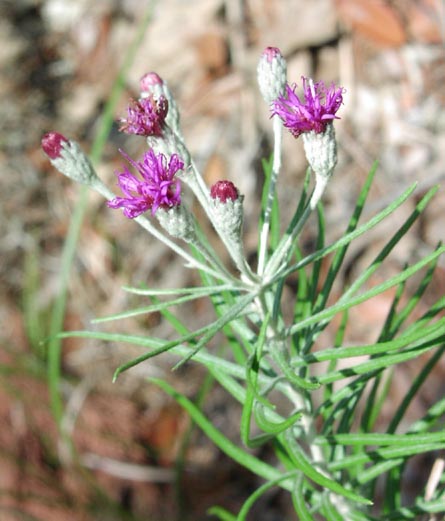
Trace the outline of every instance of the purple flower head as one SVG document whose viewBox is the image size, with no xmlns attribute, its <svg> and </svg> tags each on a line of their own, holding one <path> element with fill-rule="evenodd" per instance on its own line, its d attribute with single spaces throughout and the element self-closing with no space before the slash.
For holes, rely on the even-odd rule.
<svg viewBox="0 0 445 521">
<path fill-rule="evenodd" d="M 328 123 L 335 119 L 339 119 L 336 115 L 343 101 L 343 95 L 344 89 L 341 87 L 336 88 L 334 84 L 327 88 L 322 81 L 314 83 L 311 79 L 303 77 L 303 92 L 304 98 L 303 102 L 295 93 L 296 84 L 292 88 L 288 83 L 286 86 L 286 94 L 281 96 L 271 104 L 272 115 L 278 115 L 282 120 L 286 128 L 296 137 L 305 132 L 314 131 L 317 133 L 323 133 Z"/>
<path fill-rule="evenodd" d="M 126 159 L 139 173 L 142 179 L 135 176 L 126 168 L 118 174 L 118 185 L 126 197 L 117 197 L 107 203 L 110 208 L 123 208 L 124 215 L 131 219 L 136 217 L 150 209 L 153 216 L 159 207 L 170 208 L 180 204 L 180 197 L 181 185 L 179 180 L 175 178 L 175 174 L 185 166 L 177 154 L 172 154 L 167 167 L 165 155 L 161 154 L 156 154 L 152 149 L 144 154 L 142 161 L 134 161 L 125 152 L 119 151 Z"/>
<path fill-rule="evenodd" d="M 168 103 L 165 97 L 161 96 L 158 100 L 150 96 L 139 100 L 131 99 L 127 109 L 127 117 L 120 120 L 121 125 L 119 130 L 126 133 L 148 136 L 162 136 L 162 130 L 168 110 Z"/>
</svg>

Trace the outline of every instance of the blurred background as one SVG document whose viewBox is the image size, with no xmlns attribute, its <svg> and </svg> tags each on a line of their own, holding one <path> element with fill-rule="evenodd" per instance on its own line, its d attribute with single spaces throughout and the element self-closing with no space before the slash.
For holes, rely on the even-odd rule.
<svg viewBox="0 0 445 521">
<path fill-rule="evenodd" d="M 40 138 L 52 129 L 80 142 L 87 154 L 101 127 L 104 108 L 143 19 L 150 16 L 130 67 L 124 72 L 123 89 L 114 108 L 114 120 L 124 113 L 129 97 L 137 97 L 139 78 L 153 70 L 167 81 L 179 105 L 185 139 L 208 183 L 230 178 L 245 196 L 245 248 L 254 264 L 262 176 L 260 159 L 270 155 L 272 137 L 268 110 L 256 88 L 256 64 L 264 46 L 278 46 L 288 61 L 288 81 L 300 84 L 302 75 L 342 85 L 347 91 L 336 127 L 339 144 L 339 165 L 325 197 L 328 241 L 342 235 L 359 190 L 376 158 L 380 165 L 364 217 L 385 207 L 411 183 L 418 181 L 417 199 L 435 184 L 442 186 L 434 201 L 373 282 L 377 283 L 444 241 L 445 93 L 444 1 L 440 0 L 91 0 L 0 0 L 0 520 L 202 520 L 210 506 L 218 503 L 235 512 L 258 483 L 256 478 L 225 458 L 190 423 L 178 406 L 144 381 L 147 376 L 167 377 L 179 390 L 196 399 L 205 377 L 192 363 L 172 375 L 170 368 L 176 360 L 168 354 L 136 367 L 111 384 L 114 368 L 144 351 L 133 346 L 73 338 L 62 343 L 63 437 L 59 437 L 50 406 L 47 370 L 47 342 L 53 310 L 61 285 L 62 251 L 81 189 L 57 173 L 40 150 Z M 90 193 L 69 280 L 64 330 L 98 329 L 90 320 L 144 303 L 122 291 L 121 286 L 143 284 L 163 288 L 199 283 L 197 275 L 184 269 L 181 262 L 120 213 L 109 210 L 99 196 Z M 298 199 L 306 165 L 300 141 L 284 136 L 284 167 L 277 186 L 286 223 Z M 364 240 L 352 246 L 341 283 L 346 284 L 373 258 L 390 233 L 409 215 L 414 203 L 408 203 Z M 137 158 L 144 150 L 144 139 L 120 134 L 114 123 L 97 166 L 99 174 L 111 188 L 122 162 L 118 147 Z M 348 342 L 374 341 L 390 302 L 391 292 L 354 309 Z M 237 442 L 239 408 L 217 387 L 210 386 L 203 407 L 214 423 Z M 172 333 L 158 315 L 100 325 L 102 330 L 167 337 Z M 264 521 L 295 519 L 289 497 L 273 489 L 259 504 L 252 518 Z M 439 365 L 409 412 L 416 419 L 444 390 L 445 364 Z M 417 365 L 407 364 L 400 368 L 385 411 L 389 418 L 392 404 L 400 401 Z M 202 325 L 212 316 L 207 302 L 199 301 L 179 311 L 187 324 Z M 419 314 L 445 291 L 445 263 L 441 260 L 430 291 L 419 306 Z M 427 478 L 431 462 L 416 461 L 406 471 L 406 489 Z M 314 244 L 315 218 L 301 239 L 308 252 Z M 330 343 L 329 330 L 320 342 Z"/>
</svg>

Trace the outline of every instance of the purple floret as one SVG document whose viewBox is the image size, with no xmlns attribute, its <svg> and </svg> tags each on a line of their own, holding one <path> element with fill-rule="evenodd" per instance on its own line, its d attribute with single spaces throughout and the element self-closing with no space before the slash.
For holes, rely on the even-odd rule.
<svg viewBox="0 0 445 521">
<path fill-rule="evenodd" d="M 159 207 L 170 208 L 179 205 L 181 201 L 180 197 L 181 185 L 179 180 L 175 178 L 175 174 L 185 166 L 177 154 L 172 154 L 167 167 L 165 155 L 161 154 L 156 154 L 152 149 L 144 154 L 142 161 L 133 161 L 125 152 L 120 151 L 127 160 L 141 175 L 142 180 L 135 176 L 126 167 L 118 176 L 118 185 L 126 197 L 117 197 L 107 203 L 110 208 L 123 208 L 124 215 L 131 219 L 136 217 L 150 209 L 153 216 Z"/>
<path fill-rule="evenodd" d="M 127 117 L 120 120 L 120 130 L 124 133 L 148 136 L 162 136 L 162 132 L 165 120 L 168 110 L 168 101 L 162 96 L 156 100 L 152 96 L 138 100 L 130 100 L 127 110 Z"/>
<path fill-rule="evenodd" d="M 336 88 L 334 84 L 327 88 L 322 81 L 314 83 L 310 79 L 302 77 L 304 101 L 300 100 L 299 96 L 295 94 L 296 84 L 292 88 L 288 83 L 286 86 L 286 94 L 281 96 L 271 104 L 272 114 L 280 117 L 285 127 L 296 137 L 305 132 L 314 131 L 317 133 L 323 133 L 328 123 L 335 119 L 339 119 L 336 113 L 339 109 L 343 101 L 343 95 L 344 89 L 341 87 Z"/>
</svg>

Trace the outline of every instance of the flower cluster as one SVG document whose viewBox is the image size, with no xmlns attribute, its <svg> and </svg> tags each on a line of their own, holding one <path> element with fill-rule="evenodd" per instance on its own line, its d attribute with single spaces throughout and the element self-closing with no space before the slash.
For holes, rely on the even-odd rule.
<svg viewBox="0 0 445 521">
<path fill-rule="evenodd" d="M 135 161 L 122 151 L 120 152 L 127 160 L 140 174 L 142 179 L 135 176 L 126 167 L 118 176 L 118 184 L 125 197 L 116 197 L 107 203 L 110 208 L 122 208 L 125 216 L 132 219 L 150 209 L 153 215 L 159 207 L 169 208 L 179 205 L 181 201 L 180 195 L 181 183 L 175 176 L 177 172 L 183 168 L 184 164 L 177 154 L 171 155 L 168 165 L 164 154 L 156 154 L 152 149 L 144 153 L 142 161 Z"/>
<path fill-rule="evenodd" d="M 313 131 L 317 133 L 322 133 L 326 130 L 326 126 L 335 119 L 340 119 L 336 115 L 343 101 L 343 95 L 344 89 L 340 87 L 336 88 L 334 84 L 327 88 L 322 81 L 314 83 L 311 79 L 302 77 L 304 101 L 300 100 L 299 96 L 295 94 L 296 84 L 292 88 L 288 83 L 286 86 L 286 94 L 278 97 L 272 104 L 272 114 L 280 117 L 285 127 L 296 137 L 300 136 L 303 133 Z"/>
<path fill-rule="evenodd" d="M 163 128 L 168 109 L 168 103 L 165 97 L 162 96 L 157 99 L 150 97 L 143 98 L 139 100 L 131 100 L 127 109 L 127 117 L 120 120 L 120 131 L 130 134 L 149 136 L 162 136 Z"/>
</svg>

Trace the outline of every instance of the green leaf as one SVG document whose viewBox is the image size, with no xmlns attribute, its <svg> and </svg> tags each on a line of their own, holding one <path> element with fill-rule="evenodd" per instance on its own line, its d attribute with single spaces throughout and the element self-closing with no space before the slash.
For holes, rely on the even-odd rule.
<svg viewBox="0 0 445 521">
<path fill-rule="evenodd" d="M 341 300 L 346 299 L 357 291 L 375 272 L 381 265 L 385 259 L 394 248 L 400 241 L 402 237 L 406 234 L 421 214 L 437 191 L 438 187 L 436 186 L 429 190 L 429 191 L 421 200 L 410 215 L 403 224 L 393 235 L 384 247 L 374 259 L 369 266 L 353 283 L 341 298 Z M 429 262 L 438 257 L 434 255 L 428 262 Z"/>
<path fill-rule="evenodd" d="M 206 327 L 207 332 L 203 336 L 197 343 L 193 351 L 182 360 L 175 365 L 173 369 L 177 369 L 192 358 L 196 353 L 210 341 L 213 337 L 218 332 L 227 324 L 239 316 L 242 312 L 257 296 L 255 293 L 251 293 L 239 298 L 233 306 L 229 308 L 227 312 L 219 318 L 212 324 Z"/>
<path fill-rule="evenodd" d="M 400 422 L 403 418 L 411 402 L 420 388 L 426 380 L 433 369 L 441 359 L 445 351 L 445 345 L 442 345 L 438 350 L 424 366 L 417 377 L 414 379 L 408 392 L 395 412 L 389 425 L 387 431 L 389 433 L 395 432 Z"/>
<path fill-rule="evenodd" d="M 240 291 L 240 288 L 232 285 L 228 285 L 220 284 L 222 285 L 217 285 L 198 287 L 160 289 L 150 288 L 140 288 L 125 286 L 122 289 L 130 293 L 148 297 L 156 296 L 185 295 L 197 294 L 200 296 L 204 296 L 219 293 L 226 290 L 229 291 Z"/>
<path fill-rule="evenodd" d="M 377 370 L 381 370 L 415 358 L 437 347 L 438 341 L 443 341 L 445 336 L 443 336 L 415 347 L 409 350 L 394 354 L 372 359 L 366 362 L 326 374 L 319 377 L 319 381 L 321 384 L 334 382 L 348 377 L 372 372 Z"/>
<path fill-rule="evenodd" d="M 363 225 L 352 232 L 345 235 L 336 241 L 331 245 L 326 247 L 319 251 L 307 256 L 302 260 L 280 272 L 268 282 L 269 284 L 273 284 L 277 281 L 299 270 L 303 267 L 320 259 L 342 247 L 348 244 L 374 227 L 391 214 L 409 198 L 416 188 L 417 184 L 413 184 L 400 196 L 387 207 Z"/>
<path fill-rule="evenodd" d="M 170 386 L 167 382 L 157 379 L 150 378 L 149 381 L 160 387 L 165 392 L 174 399 L 182 407 L 188 412 L 193 420 L 203 431 L 212 442 L 216 445 L 228 456 L 233 460 L 240 464 L 259 476 L 269 481 L 282 478 L 282 474 L 279 470 L 267 464 L 241 449 L 222 434 L 202 413 L 190 400 Z M 294 484 L 290 478 L 279 482 L 280 486 L 285 489 L 291 491 Z"/>
<path fill-rule="evenodd" d="M 400 435 L 383 433 L 361 433 L 357 434 L 353 433 L 328 435 L 323 437 L 315 437 L 315 443 L 319 445 L 329 445 L 333 444 L 352 445 L 364 446 L 365 445 L 377 445 L 392 446 L 390 445 L 405 446 L 418 445 L 424 443 L 445 442 L 445 431 L 437 432 L 425 434 L 404 434 Z"/>
<path fill-rule="evenodd" d="M 322 260 L 320 259 L 313 263 L 313 266 L 310 279 L 310 290 L 308 298 L 311 303 L 311 310 L 313 310 L 313 307 L 316 301 L 317 289 L 318 289 L 320 273 L 321 272 Z M 324 211 L 322 202 L 319 202 L 317 206 L 318 228 L 318 232 L 316 246 L 316 250 L 322 250 L 325 246 L 325 231 L 326 225 Z"/>
<path fill-rule="evenodd" d="M 148 314 L 155 312 L 159 312 L 165 309 L 194 300 L 208 296 L 215 293 L 220 293 L 220 290 L 216 290 L 211 292 L 203 291 L 197 291 L 178 298 L 163 302 L 159 302 L 152 305 L 130 310 L 109 316 L 93 319 L 92 322 L 94 324 L 117 320 Z M 206 288 L 199 288 L 203 290 Z"/>
<path fill-rule="evenodd" d="M 372 462 L 375 464 L 382 460 L 388 460 L 402 458 L 406 458 L 418 454 L 445 449 L 445 443 L 433 443 L 427 444 L 411 445 L 399 447 L 389 447 L 360 453 L 344 457 L 342 460 L 329 463 L 329 469 L 332 471 L 347 469 L 352 465 L 361 465 Z"/>
<path fill-rule="evenodd" d="M 259 446 L 269 440 L 272 436 L 268 435 L 260 435 L 250 439 L 250 426 L 255 397 L 258 392 L 257 386 L 258 384 L 258 375 L 262 354 L 270 319 L 270 312 L 264 320 L 259 333 L 257 345 L 254 353 L 250 359 L 246 369 L 246 375 L 247 387 L 242 412 L 240 426 L 241 439 L 246 446 L 251 448 Z"/>
<path fill-rule="evenodd" d="M 441 247 L 415 264 L 380 284 L 358 296 L 350 298 L 343 302 L 338 303 L 319 312 L 295 325 L 288 328 L 285 334 L 291 335 L 311 324 L 330 319 L 338 313 L 357 305 L 381 293 L 407 279 L 445 251 L 445 247 Z"/>
<path fill-rule="evenodd" d="M 420 330 L 410 334 L 405 334 L 393 340 L 376 344 L 369 344 L 361 346 L 352 346 L 342 348 L 338 347 L 308 354 L 304 357 L 304 361 L 308 363 L 323 362 L 333 360 L 375 355 L 394 351 L 409 346 L 416 347 L 424 345 L 427 342 L 436 341 L 444 335 L 445 329 L 445 317 L 432 325 L 427 329 Z"/>
<path fill-rule="evenodd" d="M 314 379 L 308 380 L 301 377 L 297 375 L 291 367 L 285 351 L 285 346 L 279 341 L 271 350 L 271 354 L 274 360 L 277 364 L 287 379 L 299 388 L 308 390 L 312 390 L 316 389 L 320 387 L 320 383 Z"/>
<path fill-rule="evenodd" d="M 344 518 L 332 504 L 329 498 L 329 494 L 324 493 L 322 496 L 322 512 L 326 519 L 326 521 L 344 521 Z"/>
<path fill-rule="evenodd" d="M 301 472 L 297 477 L 295 481 L 295 487 L 293 491 L 292 496 L 293 501 L 295 510 L 298 514 L 300 521 L 315 521 L 309 510 L 306 504 L 304 496 L 304 485 L 305 481 L 304 476 Z"/>
<path fill-rule="evenodd" d="M 302 413 L 298 411 L 294 413 L 283 421 L 277 423 L 269 421 L 265 412 L 265 408 L 258 404 L 257 405 L 254 412 L 256 421 L 259 427 L 264 431 L 274 436 L 275 436 L 288 429 L 294 425 L 301 417 Z"/>
<path fill-rule="evenodd" d="M 342 265 L 350 243 L 349 242 L 336 251 L 335 255 L 331 263 L 326 279 L 314 305 L 314 312 L 317 312 L 325 308 L 328 299 L 335 280 Z M 375 162 L 369 173 L 365 183 L 358 197 L 356 205 L 353 213 L 346 229 L 345 236 L 352 233 L 357 227 L 359 219 L 361 215 L 374 178 L 378 164 Z"/>
<path fill-rule="evenodd" d="M 263 186 L 261 201 L 261 211 L 259 221 L 259 226 L 258 230 L 260 236 L 261 230 L 264 223 L 264 218 L 267 204 L 268 200 L 269 188 L 271 180 L 272 173 L 273 159 L 273 154 L 271 154 L 269 159 L 263 158 L 261 162 L 264 175 L 265 178 Z"/>
<path fill-rule="evenodd" d="M 213 515 L 217 517 L 221 521 L 236 521 L 236 516 L 231 513 L 222 507 L 218 506 L 215 506 L 208 509 L 207 512 L 209 515 Z"/>
<path fill-rule="evenodd" d="M 346 498 L 364 505 L 372 505 L 372 501 L 362 497 L 354 492 L 345 488 L 337 482 L 316 470 L 314 466 L 307 458 L 303 451 L 293 437 L 292 433 L 288 432 L 284 434 L 286 447 L 288 448 L 289 454 L 296 468 L 302 472 L 303 472 L 306 477 L 319 485 L 328 489 Z"/>
<path fill-rule="evenodd" d="M 293 471 L 285 474 L 279 478 L 270 481 L 264 484 L 260 487 L 252 494 L 248 498 L 243 505 L 235 521 L 246 521 L 247 516 L 250 510 L 253 505 L 262 495 L 273 487 L 277 485 L 284 480 L 293 478 L 297 475 L 298 471 Z"/>
<path fill-rule="evenodd" d="M 59 338 L 85 338 L 105 341 L 119 343 L 123 342 L 144 347 L 156 349 L 165 345 L 165 341 L 163 339 L 102 332 L 82 331 L 68 331 L 60 334 Z M 202 350 L 194 355 L 194 360 L 202 364 L 210 370 L 213 369 L 218 372 L 230 375 L 241 380 L 245 380 L 245 369 L 237 364 L 226 360 Z M 193 348 L 183 345 L 178 345 L 171 348 L 171 353 L 177 356 L 182 357 L 188 356 L 193 352 Z M 274 378 L 261 374 L 259 374 L 260 385 L 269 385 L 273 382 Z"/>
</svg>

